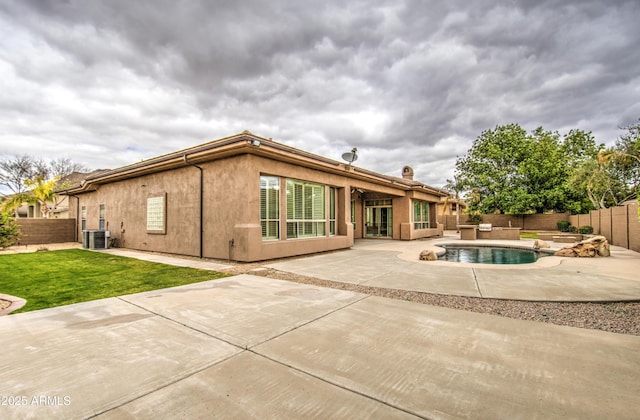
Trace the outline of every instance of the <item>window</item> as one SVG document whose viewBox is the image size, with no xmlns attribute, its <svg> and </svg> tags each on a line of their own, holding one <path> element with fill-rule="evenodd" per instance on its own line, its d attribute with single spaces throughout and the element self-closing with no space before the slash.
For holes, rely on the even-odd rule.
<svg viewBox="0 0 640 420">
<path fill-rule="evenodd" d="M 82 206 L 81 209 L 81 230 L 86 230 L 86 221 L 87 211 L 86 206 Z"/>
<path fill-rule="evenodd" d="M 351 206 L 350 210 L 351 214 L 351 222 L 355 229 L 356 223 L 356 200 L 351 200 Z"/>
<path fill-rule="evenodd" d="M 100 204 L 99 207 L 99 230 L 105 230 L 105 206 L 104 204 Z"/>
<path fill-rule="evenodd" d="M 286 184 L 287 206 L 287 237 L 292 238 L 313 237 L 324 236 L 326 230 L 325 207 L 325 189 L 324 185 L 295 180 L 287 179 Z"/>
<path fill-rule="evenodd" d="M 147 233 L 160 234 L 166 234 L 166 192 L 163 195 L 147 198 Z"/>
<path fill-rule="evenodd" d="M 262 240 L 275 240 L 280 238 L 279 227 L 280 218 L 279 214 L 280 198 L 280 178 L 272 176 L 260 176 L 260 218 L 262 230 Z"/>
<path fill-rule="evenodd" d="M 329 231 L 330 235 L 336 235 L 336 188 L 330 186 L 329 191 Z"/>
<path fill-rule="evenodd" d="M 413 219 L 414 223 L 414 229 L 427 229 L 430 227 L 429 220 L 429 203 L 427 202 L 414 200 L 414 215 Z"/>
</svg>

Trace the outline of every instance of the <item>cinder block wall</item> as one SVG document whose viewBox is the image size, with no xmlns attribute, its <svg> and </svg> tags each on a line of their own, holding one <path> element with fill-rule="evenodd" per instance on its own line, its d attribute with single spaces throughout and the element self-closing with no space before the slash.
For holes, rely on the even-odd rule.
<svg viewBox="0 0 640 420">
<path fill-rule="evenodd" d="M 594 227 L 594 233 L 605 236 L 611 244 L 627 248 L 635 251 L 640 252 L 640 225 L 637 214 L 637 204 L 631 204 L 626 206 L 620 206 L 592 211 L 588 214 L 574 215 L 570 217 L 571 224 L 578 227 L 588 225 Z"/>
<path fill-rule="evenodd" d="M 550 230 L 557 231 L 557 222 L 561 220 L 569 220 L 569 213 L 556 213 L 554 214 L 511 215 L 498 214 L 488 214 L 482 216 L 483 223 L 489 223 L 497 227 L 509 227 L 520 228 L 524 230 L 539 230 L 543 231 Z M 447 215 L 443 217 L 439 216 L 439 222 L 443 224 L 447 230 L 456 230 L 456 215 Z M 469 224 L 467 215 L 459 215 L 460 224 Z"/>
<path fill-rule="evenodd" d="M 558 229 L 557 225 L 558 221 L 565 220 L 569 220 L 570 213 L 555 213 L 551 214 L 540 214 L 524 215 L 524 230 L 539 230 L 543 231 L 548 230 L 554 231 Z"/>
<path fill-rule="evenodd" d="M 628 208 L 629 230 L 628 234 L 629 242 L 629 248 L 637 252 L 640 252 L 640 222 L 638 219 L 638 204 L 626 206 Z"/>
<path fill-rule="evenodd" d="M 20 226 L 21 234 L 18 245 L 34 245 L 54 243 L 72 242 L 76 241 L 75 233 L 76 219 L 35 219 L 19 218 L 15 220 Z"/>
</svg>

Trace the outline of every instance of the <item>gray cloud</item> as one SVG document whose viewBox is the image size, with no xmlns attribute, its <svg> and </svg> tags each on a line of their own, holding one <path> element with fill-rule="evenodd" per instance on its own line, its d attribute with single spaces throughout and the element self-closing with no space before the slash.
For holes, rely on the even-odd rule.
<svg viewBox="0 0 640 420">
<path fill-rule="evenodd" d="M 356 145 L 360 151 L 360 166 L 397 176 L 403 164 L 413 165 L 418 179 L 439 186 L 451 177 L 456 156 L 464 153 L 481 131 L 515 121 L 530 130 L 538 126 L 563 133 L 574 127 L 595 132 L 597 142 L 612 143 L 619 133 L 618 127 L 640 118 L 639 83 L 640 6 L 637 1 L 505 1 L 453 2 L 380 0 L 348 2 L 246 1 L 15 1 L 0 4 L 0 21 L 4 29 L 0 43 L 0 154 L 25 153 L 40 156 L 64 156 L 96 168 L 115 167 L 249 129 L 254 133 L 334 158 Z"/>
</svg>

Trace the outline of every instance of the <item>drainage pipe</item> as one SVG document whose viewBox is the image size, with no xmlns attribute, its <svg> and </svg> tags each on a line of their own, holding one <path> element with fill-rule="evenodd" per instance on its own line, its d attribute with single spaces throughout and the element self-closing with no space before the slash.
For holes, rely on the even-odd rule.
<svg viewBox="0 0 640 420">
<path fill-rule="evenodd" d="M 199 186 L 200 191 L 199 194 L 199 232 L 199 258 L 203 259 L 203 186 L 203 168 L 195 164 L 188 161 L 187 153 L 183 157 L 183 159 L 185 164 L 196 168 L 200 171 Z"/>
</svg>

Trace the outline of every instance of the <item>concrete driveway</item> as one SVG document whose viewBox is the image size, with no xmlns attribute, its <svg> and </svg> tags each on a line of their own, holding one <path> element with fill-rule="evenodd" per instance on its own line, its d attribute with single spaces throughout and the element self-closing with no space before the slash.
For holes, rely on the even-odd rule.
<svg viewBox="0 0 640 420">
<path fill-rule="evenodd" d="M 636 418 L 640 400 L 640 337 L 523 321 L 394 300 L 247 275 L 21 314 L 0 317 L 0 333 L 4 339 L 0 388 L 0 418 L 327 418 L 484 418 L 499 419 L 528 418 Z"/>
<path fill-rule="evenodd" d="M 550 256 L 541 258 L 534 264 L 508 265 L 469 264 L 440 261 L 429 262 L 418 260 L 420 252 L 425 249 L 436 250 L 441 243 L 504 245 L 532 248 L 533 241 L 461 241 L 453 236 L 432 240 L 414 241 L 358 240 L 352 249 L 344 251 L 301 258 L 267 265 L 273 269 L 334 281 L 379 287 L 433 293 L 477 297 L 537 301 L 613 301 L 640 300 L 640 254 L 620 247 L 611 247 L 612 255 L 606 258 L 571 258 Z M 550 244 L 557 249 L 565 244 Z"/>
</svg>

